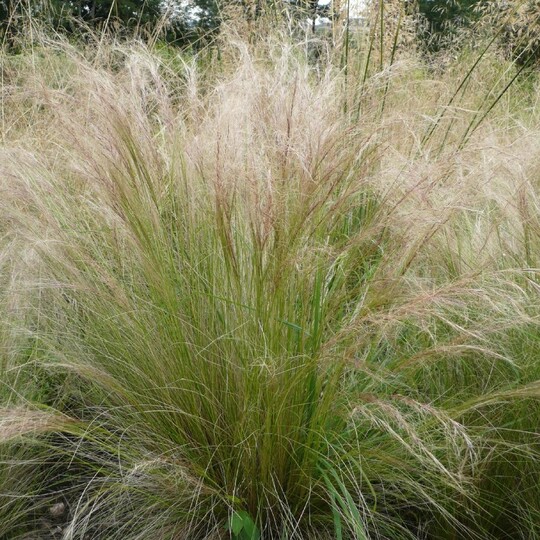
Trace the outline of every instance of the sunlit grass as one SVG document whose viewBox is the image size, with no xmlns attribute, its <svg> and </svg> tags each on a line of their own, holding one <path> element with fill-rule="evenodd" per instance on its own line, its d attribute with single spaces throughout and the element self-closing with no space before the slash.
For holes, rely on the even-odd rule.
<svg viewBox="0 0 540 540">
<path fill-rule="evenodd" d="M 330 62 L 313 66 L 303 46 L 283 36 L 248 44 L 235 35 L 223 39 L 222 63 L 186 61 L 180 53 L 102 40 L 98 49 L 42 39 L 29 54 L 2 57 L 2 145 L 0 149 L 2 258 L 1 401 L 0 537 L 8 539 L 43 533 L 46 538 L 146 539 L 261 538 L 267 539 L 536 538 L 540 519 L 538 311 L 538 118 L 535 106 L 524 119 L 518 108 L 530 90 L 509 83 L 518 69 L 487 54 L 479 64 L 465 54 L 438 74 L 411 55 L 365 66 L 366 50 L 350 48 L 347 73 Z M 50 509 L 61 501 L 66 507 L 58 516 Z"/>
</svg>

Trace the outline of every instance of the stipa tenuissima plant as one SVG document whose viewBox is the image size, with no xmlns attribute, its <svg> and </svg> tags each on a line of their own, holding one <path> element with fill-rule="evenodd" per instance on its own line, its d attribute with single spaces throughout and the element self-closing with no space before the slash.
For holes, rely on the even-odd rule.
<svg viewBox="0 0 540 540">
<path fill-rule="evenodd" d="M 26 73 L 24 96 L 16 81 L 5 95 L 5 145 L 2 149 L 2 231 L 14 257 L 4 295 L 17 309 L 4 309 L 3 318 L 10 327 L 5 347 L 21 376 L 33 378 L 34 393 L 14 403 L 15 382 L 6 393 L 0 437 L 33 454 L 40 473 L 33 488 L 0 486 L 0 492 L 19 490 L 31 503 L 17 511 L 25 518 L 4 528 L 6 539 L 38 530 L 50 518 L 50 505 L 61 498 L 67 508 L 59 523 L 61 538 L 175 539 L 234 538 L 242 539 L 500 538 L 504 520 L 515 536 L 537 535 L 538 467 L 534 434 L 539 416 L 535 308 L 538 285 L 532 257 L 539 238 L 534 213 L 538 188 L 530 182 L 537 157 L 525 138 L 518 150 L 529 158 L 519 174 L 509 165 L 520 162 L 513 136 L 484 123 L 466 142 L 437 128 L 418 148 L 419 134 L 428 132 L 423 107 L 434 110 L 448 98 L 427 90 L 420 101 L 417 66 L 395 65 L 399 85 L 384 84 L 386 108 L 343 113 L 342 76 L 330 68 L 316 81 L 294 45 L 265 43 L 259 52 L 237 42 L 234 61 L 209 88 L 198 89 L 195 67 L 173 72 L 164 57 L 135 44 L 130 50 L 102 42 L 96 57 L 64 45 L 44 45 Z M 361 92 L 366 104 L 380 94 L 380 73 Z M 30 102 L 36 122 L 23 126 L 14 111 Z M 452 125 L 462 128 L 470 111 L 456 111 Z M 67 72 L 46 71 L 61 54 Z"/>
</svg>

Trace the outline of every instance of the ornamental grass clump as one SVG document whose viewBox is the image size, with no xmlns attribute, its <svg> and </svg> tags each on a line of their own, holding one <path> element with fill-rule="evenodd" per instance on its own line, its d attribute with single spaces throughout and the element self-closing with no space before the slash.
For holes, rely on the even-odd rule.
<svg viewBox="0 0 540 540">
<path fill-rule="evenodd" d="M 414 59 L 400 60 L 382 71 L 365 71 L 360 90 L 350 93 L 355 67 L 345 75 L 330 64 L 316 73 L 305 59 L 302 46 L 281 37 L 250 44 L 228 37 L 226 63 L 201 65 L 134 43 L 127 46 L 102 39 L 95 48 L 43 40 L 30 58 L 5 57 L 0 175 L 2 249 L 6 279 L 2 283 L 2 391 L 0 509 L 13 517 L 0 531 L 4 538 L 123 539 L 294 539 L 532 538 L 539 534 L 538 359 L 538 185 L 537 112 L 518 124 L 503 105 L 492 121 L 483 94 L 458 94 L 464 76 L 479 93 L 483 87 L 458 66 L 434 82 Z M 36 469 L 31 486 L 13 480 L 8 463 Z M 474 111 L 461 106 L 466 100 L 479 106 Z M 13 493 L 24 503 L 10 504 Z"/>
</svg>

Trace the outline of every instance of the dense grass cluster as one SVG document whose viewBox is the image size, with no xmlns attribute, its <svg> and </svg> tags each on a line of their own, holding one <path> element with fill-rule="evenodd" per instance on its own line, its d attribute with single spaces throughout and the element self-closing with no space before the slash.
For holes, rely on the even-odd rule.
<svg viewBox="0 0 540 540">
<path fill-rule="evenodd" d="M 438 65 L 352 35 L 331 45 L 282 35 L 247 40 L 225 31 L 217 57 L 212 47 L 193 59 L 178 51 L 135 43 L 121 44 L 104 37 L 81 46 L 35 34 L 20 55 L 2 53 L 0 184 L 0 539 L 201 540 L 540 539 L 540 278 L 540 122 L 536 76 L 480 47 Z"/>
</svg>

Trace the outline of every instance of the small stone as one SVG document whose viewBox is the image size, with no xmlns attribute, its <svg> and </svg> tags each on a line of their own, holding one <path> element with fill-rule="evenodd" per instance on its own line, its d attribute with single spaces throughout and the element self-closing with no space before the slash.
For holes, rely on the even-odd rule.
<svg viewBox="0 0 540 540">
<path fill-rule="evenodd" d="M 52 517 L 55 518 L 59 518 L 63 516 L 65 512 L 65 504 L 62 502 L 58 502 L 49 508 L 49 512 Z"/>
</svg>

